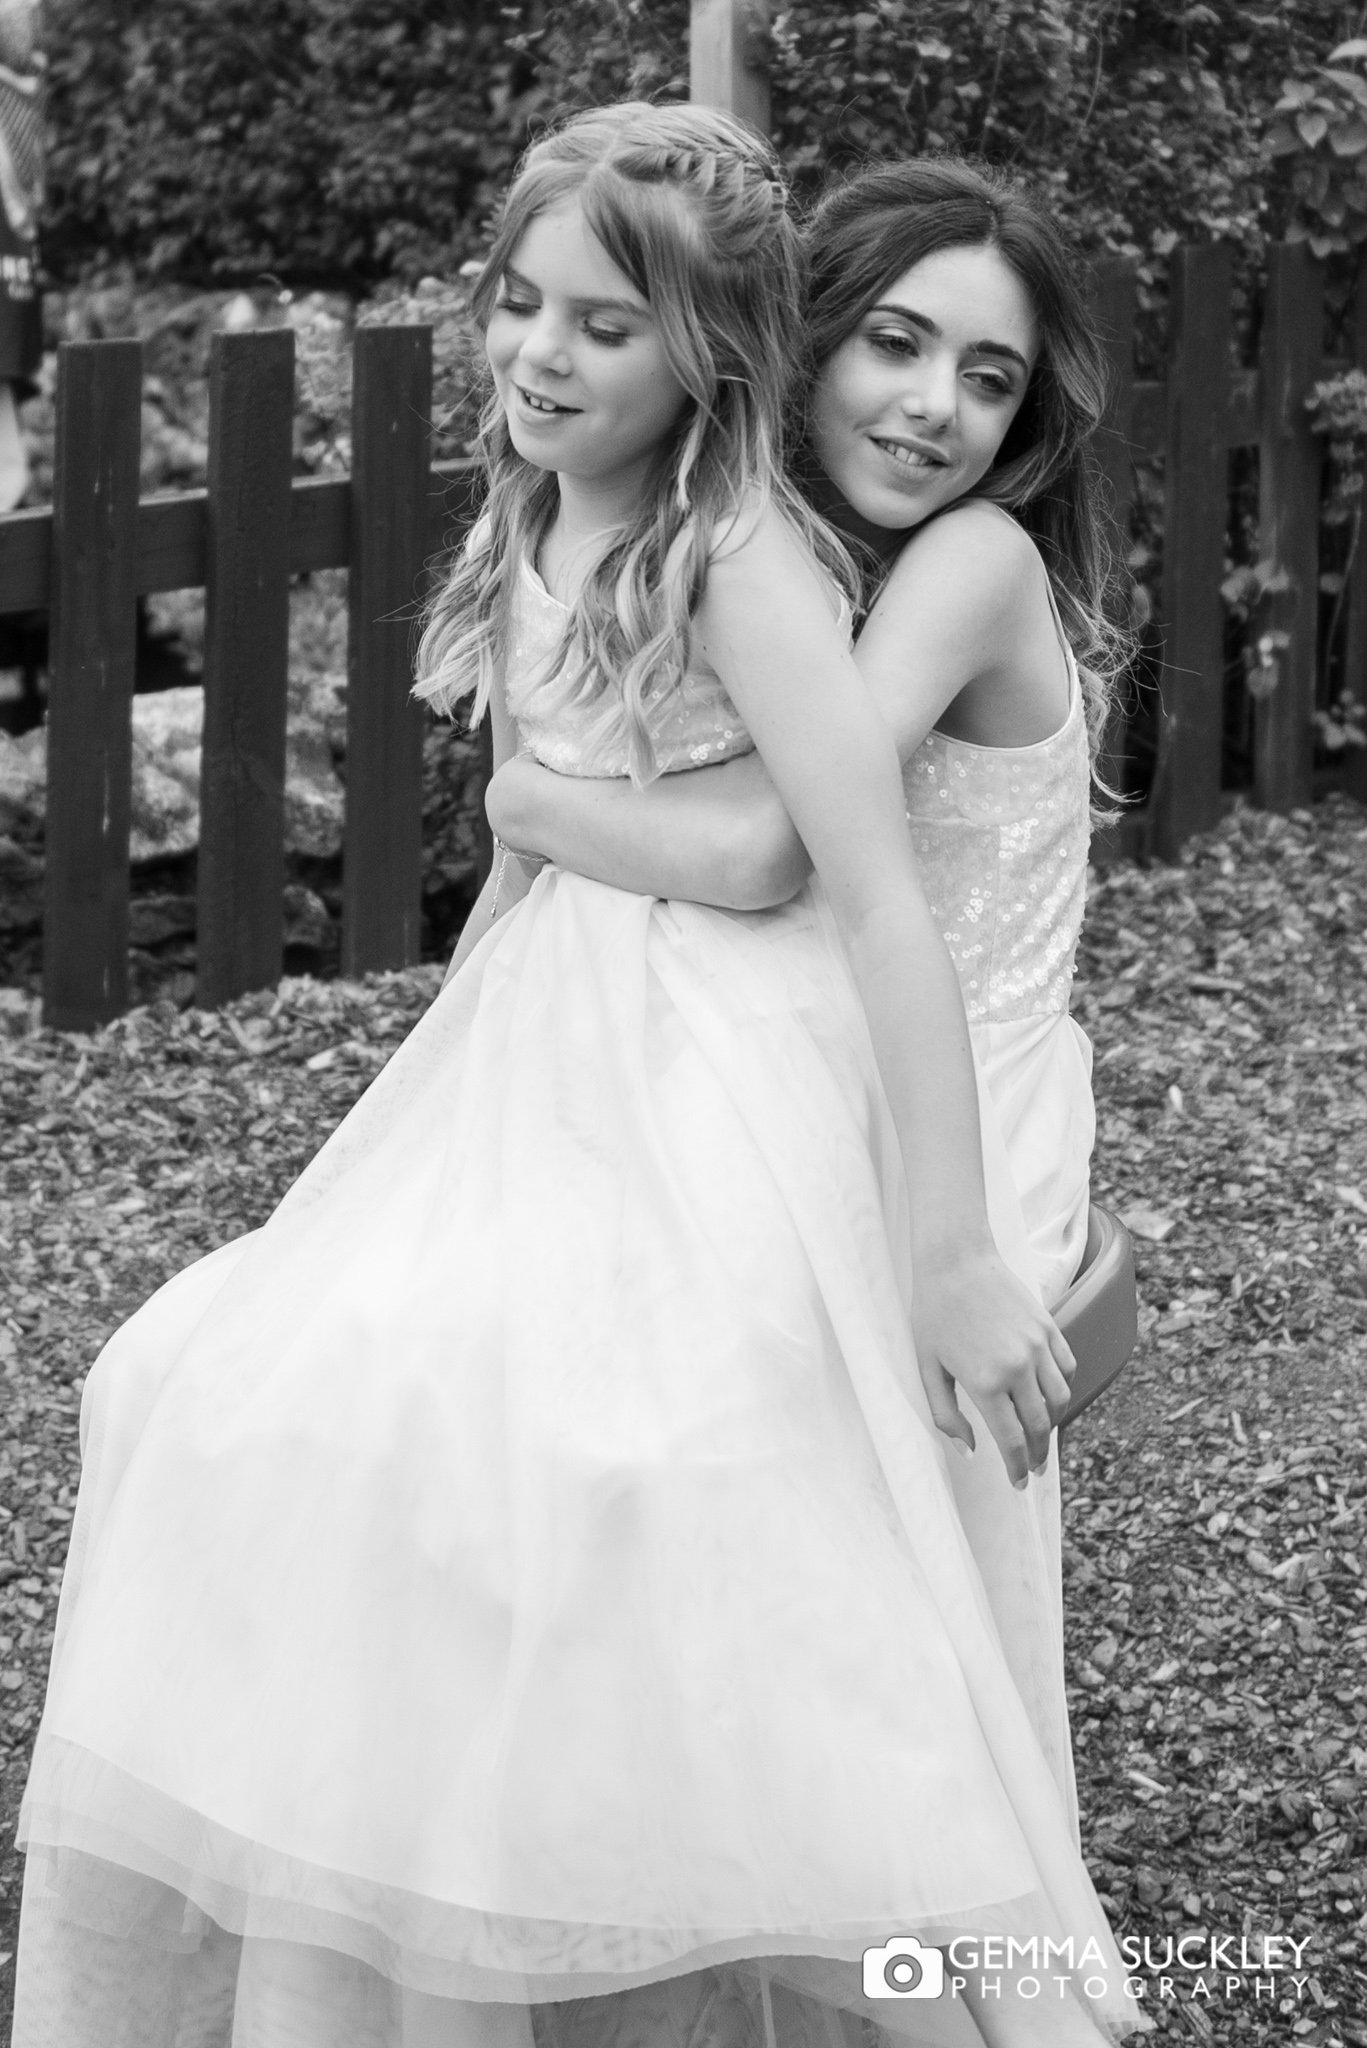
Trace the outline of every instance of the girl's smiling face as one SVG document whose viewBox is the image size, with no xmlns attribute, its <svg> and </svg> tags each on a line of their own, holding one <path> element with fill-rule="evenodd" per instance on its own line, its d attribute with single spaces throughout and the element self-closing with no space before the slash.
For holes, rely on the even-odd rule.
<svg viewBox="0 0 1367 2048">
<path fill-rule="evenodd" d="M 485 349 L 514 444 L 525 460 L 603 491 L 639 489 L 654 454 L 677 420 L 687 396 L 670 366 L 651 307 L 612 260 L 585 221 L 578 201 L 570 198 L 532 218 L 504 269 L 485 337 Z"/>
<path fill-rule="evenodd" d="M 909 529 L 976 487 L 991 466 L 1023 399 L 1039 353 L 1039 326 L 1025 286 L 995 247 L 968 244 L 934 251 L 891 282 L 818 374 L 811 405 L 810 447 L 824 471 L 857 514 L 882 529 Z"/>
</svg>

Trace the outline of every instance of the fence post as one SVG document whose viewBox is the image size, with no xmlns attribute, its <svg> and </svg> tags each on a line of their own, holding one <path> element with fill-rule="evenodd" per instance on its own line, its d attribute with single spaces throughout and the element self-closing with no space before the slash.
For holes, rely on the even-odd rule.
<svg viewBox="0 0 1367 2048">
<path fill-rule="evenodd" d="M 426 708 L 410 698 L 416 621 L 422 598 L 429 543 L 430 424 L 432 391 L 432 332 L 428 326 L 358 328 L 355 339 L 352 428 L 353 441 L 347 709 L 347 773 L 341 966 L 345 976 L 411 965 L 420 959 L 422 755 Z"/>
<path fill-rule="evenodd" d="M 43 951 L 43 1022 L 58 1030 L 90 1030 L 124 1011 L 128 989 L 131 714 L 135 661 L 135 554 L 141 434 L 141 344 L 134 339 L 62 344 L 59 356 L 53 496 Z"/>
<path fill-rule="evenodd" d="M 1134 335 L 1137 306 L 1137 273 L 1133 260 L 1108 256 L 1093 263 L 1091 277 L 1093 307 L 1110 374 L 1104 423 L 1096 438 L 1096 454 L 1106 485 L 1113 515 L 1116 547 L 1123 552 L 1127 544 L 1134 489 L 1131 444 L 1134 404 Z M 1101 776 L 1111 786 L 1123 789 L 1126 721 L 1122 706 L 1115 704 L 1109 714 L 1098 763 Z M 1099 867 L 1120 857 L 1137 837 L 1141 821 L 1122 818 L 1095 831 L 1091 857 Z"/>
<path fill-rule="evenodd" d="M 1311 803 L 1313 791 L 1313 716 L 1316 696 L 1321 452 L 1303 403 L 1320 370 L 1323 335 L 1323 269 L 1303 242 L 1271 247 L 1263 335 L 1260 479 L 1260 550 L 1276 576 L 1260 613 L 1260 631 L 1272 636 L 1271 662 L 1277 685 L 1254 705 L 1254 798 L 1262 808 L 1281 812 Z"/>
<path fill-rule="evenodd" d="M 766 135 L 769 131 L 771 118 L 769 78 L 761 47 L 768 24 L 768 0 L 691 0 L 689 41 L 690 97 L 696 103 L 717 107 L 735 114 Z"/>
<path fill-rule="evenodd" d="M 1096 456 L 1109 488 L 1116 526 L 1122 537 L 1126 534 L 1133 500 L 1132 433 L 1134 402 L 1134 337 L 1137 309 L 1137 266 L 1132 259 L 1110 255 L 1094 262 L 1091 273 L 1093 309 L 1111 377 L 1104 422 L 1096 438 Z"/>
<path fill-rule="evenodd" d="M 206 624 L 199 850 L 197 876 L 196 1002 L 206 1008 L 279 981 L 283 962 L 284 812 L 289 605 L 289 544 L 294 386 L 294 336 L 289 328 L 212 336 L 206 548 Z"/>
<path fill-rule="evenodd" d="M 1221 763 L 1223 736 L 1224 609 L 1221 591 L 1228 517 L 1228 422 L 1232 304 L 1232 255 L 1228 244 L 1212 243 L 1174 249 L 1170 277 L 1171 342 L 1167 381 L 1167 429 L 1164 485 L 1162 730 L 1153 808 L 1153 849 L 1161 859 L 1177 859 L 1187 838 L 1218 823 L 1221 811 Z"/>
<path fill-rule="evenodd" d="M 1342 686 L 1367 708 L 1367 500 L 1360 500 L 1360 527 L 1353 561 L 1348 572 Z M 1352 322 L 1352 361 L 1357 368 L 1367 372 L 1367 263 L 1360 265 L 1355 287 Z M 1345 766 L 1345 790 L 1359 802 L 1367 803 L 1367 747 L 1348 748 Z"/>
</svg>

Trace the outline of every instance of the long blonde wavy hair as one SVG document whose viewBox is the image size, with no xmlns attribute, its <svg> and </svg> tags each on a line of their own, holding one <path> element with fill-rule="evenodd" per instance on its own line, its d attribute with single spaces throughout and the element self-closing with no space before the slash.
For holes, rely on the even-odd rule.
<svg viewBox="0 0 1367 2048">
<path fill-rule="evenodd" d="M 854 572 L 842 545 L 799 493 L 784 468 L 786 426 L 809 373 L 801 247 L 777 161 L 762 140 L 731 116 L 699 106 L 624 102 L 579 114 L 527 151 L 510 188 L 492 247 L 471 296 L 475 319 L 486 328 L 505 268 L 534 217 L 572 198 L 605 251 L 652 309 L 667 359 L 687 396 L 678 420 L 659 446 L 634 514 L 603 546 L 570 610 L 555 667 L 554 699 L 562 704 L 603 702 L 595 740 L 624 742 L 631 778 L 640 785 L 658 772 L 650 712 L 679 684 L 689 664 L 691 623 L 718 538 L 740 512 L 775 505 L 837 588 L 851 592 Z M 512 604 L 521 562 L 532 562 L 559 504 L 557 477 L 517 454 L 499 398 L 490 392 L 480 423 L 488 486 L 481 519 L 426 613 L 413 695 L 447 712 L 469 696 L 472 725 L 482 716 L 507 656 Z"/>
</svg>

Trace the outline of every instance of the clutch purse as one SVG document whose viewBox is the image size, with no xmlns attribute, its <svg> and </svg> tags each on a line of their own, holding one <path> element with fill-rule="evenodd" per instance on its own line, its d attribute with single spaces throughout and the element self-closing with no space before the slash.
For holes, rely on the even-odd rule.
<svg viewBox="0 0 1367 2048">
<path fill-rule="evenodd" d="M 1069 1406 L 1057 1428 L 1067 1427 L 1109 1388 L 1133 1355 L 1138 1341 L 1137 1293 L 1132 1241 L 1122 1222 L 1109 1212 L 1093 1204 L 1089 1211 L 1088 1234 L 1082 1267 L 1059 1303 L 1052 1310 L 1053 1318 L 1073 1352 L 1077 1365 Z"/>
</svg>

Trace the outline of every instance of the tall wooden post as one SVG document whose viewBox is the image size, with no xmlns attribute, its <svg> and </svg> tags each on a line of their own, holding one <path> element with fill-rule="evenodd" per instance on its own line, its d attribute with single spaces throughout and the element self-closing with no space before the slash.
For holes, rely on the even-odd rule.
<svg viewBox="0 0 1367 2048">
<path fill-rule="evenodd" d="M 1367 707 L 1367 499 L 1359 502 L 1361 523 L 1348 579 L 1342 688 Z M 1358 272 L 1353 305 L 1353 363 L 1367 372 L 1367 264 Z M 1348 794 L 1367 804 L 1367 746 L 1348 749 L 1345 781 Z"/>
<path fill-rule="evenodd" d="M 1123 557 L 1127 547 L 1134 490 L 1132 443 L 1135 387 L 1134 338 L 1137 314 L 1137 271 L 1132 259 L 1109 256 L 1094 263 L 1091 276 L 1093 309 L 1110 372 L 1105 421 L 1095 440 L 1097 459 L 1106 481 L 1114 522 L 1114 542 Z M 1101 867 L 1141 848 L 1145 831 L 1139 818 L 1123 816 L 1094 833 L 1091 851 L 1092 862 Z M 1125 790 L 1126 718 L 1121 704 L 1111 705 L 1098 766 L 1101 777 L 1112 789 Z"/>
<path fill-rule="evenodd" d="M 409 966 L 420 958 L 422 745 L 427 709 L 409 696 L 429 534 L 432 330 L 420 325 L 361 328 L 355 335 L 349 591 L 347 758 L 341 969 L 348 976 Z"/>
<path fill-rule="evenodd" d="M 1177 248 L 1172 261 L 1163 563 L 1164 664 L 1162 686 L 1163 726 L 1159 774 L 1153 801 L 1153 846 L 1160 859 L 1177 859 L 1187 838 L 1214 826 L 1220 818 L 1224 653 L 1224 609 L 1221 591 L 1228 519 L 1228 421 L 1232 311 L 1232 254 L 1228 243 Z"/>
<path fill-rule="evenodd" d="M 128 984 L 131 715 L 135 660 L 135 542 L 139 484 L 141 344 L 123 339 L 63 344 L 59 351 L 52 523 L 51 619 L 43 942 L 43 1023 L 54 1030 L 91 1030 L 126 1009 Z"/>
<path fill-rule="evenodd" d="M 1304 243 L 1274 245 L 1270 251 L 1266 308 L 1263 333 L 1263 410 L 1260 470 L 1261 549 L 1275 572 L 1259 625 L 1267 636 L 1277 684 L 1255 707 L 1254 796 L 1260 807 L 1283 812 L 1312 802 L 1314 717 L 1316 695 L 1321 451 L 1310 425 L 1304 402 L 1321 369 L 1324 271 Z"/>
<path fill-rule="evenodd" d="M 767 135 L 771 117 L 769 82 L 761 45 L 768 25 L 768 0 L 691 0 L 690 27 L 690 98 L 695 102 L 728 110 Z"/>
<path fill-rule="evenodd" d="M 197 1005 L 215 1008 L 245 992 L 278 983 L 283 963 L 284 803 L 286 760 L 294 334 L 285 328 L 213 336 L 211 347 L 203 735 L 197 897 Z"/>
</svg>

